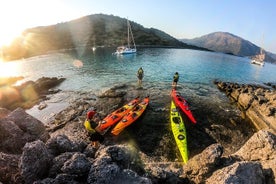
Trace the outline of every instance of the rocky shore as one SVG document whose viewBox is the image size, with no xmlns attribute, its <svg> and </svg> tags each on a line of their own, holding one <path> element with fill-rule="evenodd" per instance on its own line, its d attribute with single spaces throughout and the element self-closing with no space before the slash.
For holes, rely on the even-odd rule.
<svg viewBox="0 0 276 184">
<path fill-rule="evenodd" d="M 244 117 L 248 117 L 258 130 L 265 129 L 269 130 L 276 133 L 276 96 L 275 85 L 271 85 L 271 82 L 267 85 L 259 85 L 241 84 L 226 82 L 217 81 L 215 82 L 220 90 L 224 91 L 231 101 L 237 104 L 240 109 L 243 113 Z"/>
<path fill-rule="evenodd" d="M 176 149 L 169 129 L 168 118 L 169 91 L 146 89 L 138 89 L 130 85 L 120 85 L 98 94 L 80 92 L 71 97 L 68 107 L 54 116 L 54 120 L 46 125 L 30 115 L 21 107 L 14 109 L 0 108 L 0 183 L 34 183 L 38 184 L 63 183 L 167 183 L 275 183 L 276 169 L 276 135 L 271 127 L 254 131 L 246 125 L 242 125 L 244 117 L 239 118 L 231 111 L 222 111 L 216 108 L 216 104 L 209 102 L 205 104 L 201 99 L 189 100 L 196 116 L 201 124 L 195 127 L 187 124 L 187 129 L 189 142 L 190 158 L 187 164 L 183 165 L 175 155 Z M 83 126 L 86 112 L 92 107 L 96 108 L 102 117 L 137 96 L 142 96 L 151 93 L 150 105 L 144 115 L 138 121 L 117 137 L 107 135 L 102 145 L 97 149 L 92 147 Z M 268 110 L 275 106 L 275 90 L 265 89 L 264 97 L 266 102 L 259 103 L 259 110 L 263 116 L 258 115 L 259 119 L 275 117 L 275 112 Z M 230 84 L 227 93 L 231 91 L 237 90 Z M 218 115 L 215 122 L 211 115 L 212 112 Z M 253 103 L 256 110 L 257 105 L 252 99 L 249 109 Z M 217 86 L 224 86 L 223 82 L 217 82 Z M 261 90 L 253 88 L 254 94 Z M 274 94 L 274 98 L 269 97 Z M 262 110 L 267 110 L 265 114 Z M 52 88 L 48 86 L 48 90 Z M 272 90 L 272 94 L 268 91 Z"/>
</svg>

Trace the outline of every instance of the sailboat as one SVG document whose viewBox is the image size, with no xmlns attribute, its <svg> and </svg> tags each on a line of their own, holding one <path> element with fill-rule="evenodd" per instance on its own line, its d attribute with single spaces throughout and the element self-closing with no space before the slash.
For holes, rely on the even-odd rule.
<svg viewBox="0 0 276 184">
<path fill-rule="evenodd" d="M 129 20 L 127 20 L 127 31 L 128 35 L 127 42 L 128 40 L 127 46 L 121 46 L 117 47 L 117 49 L 115 53 L 115 54 L 120 55 L 129 54 L 133 54 L 137 52 L 136 47 L 132 31 L 131 26 Z M 134 45 L 131 45 L 132 44 Z"/>
<path fill-rule="evenodd" d="M 256 55 L 251 58 L 251 64 L 256 64 L 262 66 L 264 66 L 265 52 L 264 54 L 262 47 L 260 50 L 260 54 Z"/>
</svg>

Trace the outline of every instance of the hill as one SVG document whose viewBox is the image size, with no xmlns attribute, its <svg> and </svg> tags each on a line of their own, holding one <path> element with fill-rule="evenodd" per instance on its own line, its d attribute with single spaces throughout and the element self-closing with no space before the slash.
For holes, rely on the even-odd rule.
<svg viewBox="0 0 276 184">
<path fill-rule="evenodd" d="M 50 51 L 65 49 L 73 49 L 79 47 L 84 47 L 89 49 L 93 46 L 99 46 L 116 47 L 127 43 L 127 23 L 126 19 L 111 15 L 95 14 L 79 18 L 71 21 L 48 26 L 38 27 L 32 28 L 25 30 L 21 37 L 16 39 L 9 48 L 4 48 L 4 56 L 6 60 L 10 60 L 48 53 Z M 191 46 L 184 43 L 160 30 L 152 28 L 145 28 L 140 24 L 130 21 L 135 39 L 136 45 L 142 47 L 150 46 L 159 47 L 168 47 L 185 48 L 207 50 L 195 46 Z"/>
<path fill-rule="evenodd" d="M 197 38 L 191 39 L 181 39 L 181 41 L 185 42 L 185 43 L 209 49 L 217 52 L 221 52 L 235 55 L 245 57 L 250 57 L 260 53 L 260 49 L 261 48 L 252 43 L 242 38 L 227 32 L 213 32 L 215 33 L 208 34 Z M 276 63 L 276 55 L 265 51 L 266 56 L 265 60 L 272 63 Z"/>
</svg>

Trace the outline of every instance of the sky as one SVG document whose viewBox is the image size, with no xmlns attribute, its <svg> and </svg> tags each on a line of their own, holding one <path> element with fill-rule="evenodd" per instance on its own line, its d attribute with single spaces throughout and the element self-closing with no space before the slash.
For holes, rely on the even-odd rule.
<svg viewBox="0 0 276 184">
<path fill-rule="evenodd" d="M 136 0 L 138 1 L 130 0 L 1 0 L 0 5 L 0 46 L 4 44 L 8 44 L 13 38 L 21 33 L 25 29 L 33 27 L 50 25 L 68 21 L 79 18 L 83 16 L 100 13 L 117 16 L 131 20 L 147 28 L 155 28 L 163 31 L 178 39 L 199 37 L 216 31 L 228 32 L 247 40 L 261 47 L 270 52 L 276 53 L 276 0 Z"/>
</svg>

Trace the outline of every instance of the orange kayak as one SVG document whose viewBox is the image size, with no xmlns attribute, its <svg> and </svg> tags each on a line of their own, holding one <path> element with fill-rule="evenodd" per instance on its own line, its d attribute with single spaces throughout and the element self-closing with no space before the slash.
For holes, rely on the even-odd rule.
<svg viewBox="0 0 276 184">
<path fill-rule="evenodd" d="M 105 117 L 100 123 L 98 127 L 98 129 L 101 131 L 99 132 L 103 132 L 103 134 L 113 125 L 120 121 L 126 114 L 138 104 L 139 100 L 139 98 L 138 98 L 133 99 L 133 100 L 126 104 L 122 107 L 116 110 Z"/>
<path fill-rule="evenodd" d="M 142 115 L 149 103 L 149 97 L 146 97 L 138 104 L 126 115 L 123 118 L 113 129 L 111 132 L 113 135 L 117 135 L 121 133 L 125 128 L 134 122 Z"/>
<path fill-rule="evenodd" d="M 192 112 L 189 107 L 187 102 L 181 94 L 174 89 L 172 89 L 171 95 L 174 102 L 177 107 L 180 108 L 183 113 L 185 113 L 192 123 L 196 124 L 196 121 L 192 113 Z"/>
</svg>

